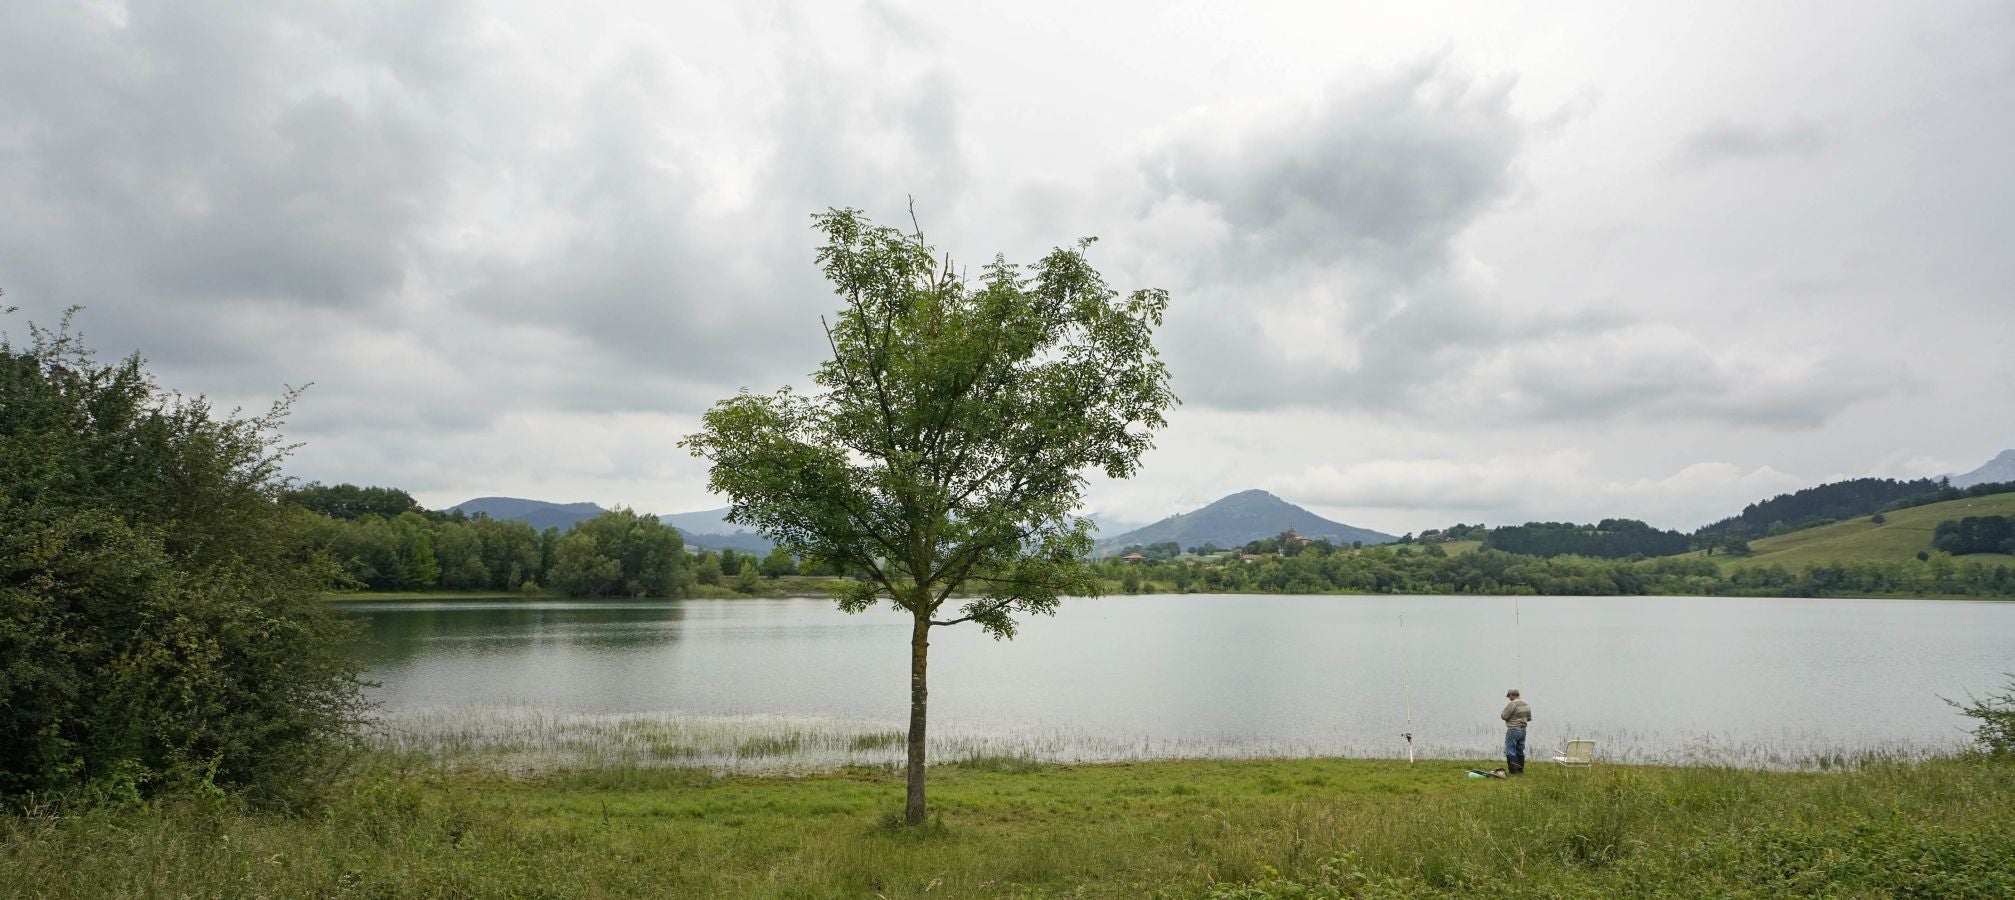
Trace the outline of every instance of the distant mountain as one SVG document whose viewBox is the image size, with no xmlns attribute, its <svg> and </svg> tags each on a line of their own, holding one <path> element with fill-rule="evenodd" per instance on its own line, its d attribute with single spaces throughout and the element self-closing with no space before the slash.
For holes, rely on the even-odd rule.
<svg viewBox="0 0 2015 900">
<path fill-rule="evenodd" d="M 524 521 L 540 532 L 549 527 L 556 527 L 564 531 L 577 522 L 594 517 L 606 511 L 596 504 L 588 502 L 561 504 L 544 501 L 504 497 L 484 497 L 470 500 L 449 508 L 448 512 L 459 511 L 471 516 L 482 514 L 499 521 Z"/>
<path fill-rule="evenodd" d="M 526 522 L 539 531 L 555 526 L 564 532 L 577 523 L 608 511 L 596 504 L 587 502 L 562 504 L 520 498 L 486 497 L 471 500 L 449 508 L 450 512 L 459 510 L 469 515 L 483 514 L 498 520 Z M 688 546 L 765 554 L 774 546 L 769 540 L 754 532 L 741 530 L 722 521 L 726 508 L 718 510 L 661 516 L 661 520 L 677 528 Z"/>
<path fill-rule="evenodd" d="M 732 549 L 739 553 L 752 553 L 765 556 L 775 545 L 759 533 L 748 531 L 741 531 L 731 534 L 698 533 L 678 528 L 688 547 L 712 549 Z"/>
<path fill-rule="evenodd" d="M 1392 535 L 1330 521 L 1264 491 L 1254 490 L 1231 495 L 1203 508 L 1143 527 L 1121 531 L 1128 523 L 1100 523 L 1100 535 L 1113 535 L 1097 540 L 1095 553 L 1110 553 L 1126 546 L 1173 540 L 1185 548 L 1209 542 L 1228 548 L 1291 529 L 1309 538 L 1327 537 L 1341 545 L 1359 541 L 1370 544 L 1394 541 Z M 519 498 L 485 496 L 450 507 L 470 515 L 484 514 L 494 519 L 524 521 L 539 530 L 555 526 L 563 531 L 606 510 L 595 503 L 559 503 Z M 679 529 L 688 546 L 766 554 L 774 545 L 763 535 L 723 521 L 728 508 L 659 516 L 661 520 Z"/>
<path fill-rule="evenodd" d="M 1392 542 L 1396 536 L 1331 521 L 1259 489 L 1233 494 L 1191 512 L 1169 517 L 1157 523 L 1097 541 L 1094 553 L 1100 555 L 1110 554 L 1128 546 L 1173 541 L 1185 548 L 1211 543 L 1227 549 L 1292 530 L 1304 538 L 1326 538 L 1343 546 L 1359 540 L 1367 545 Z"/>
<path fill-rule="evenodd" d="M 661 515 L 659 520 L 688 532 L 726 535 L 748 530 L 745 527 L 728 523 L 725 518 L 732 507 L 722 507 L 717 509 L 684 513 Z"/>
<path fill-rule="evenodd" d="M 1983 466 L 1965 474 L 1951 476 L 1950 482 L 1954 487 L 1965 488 L 1984 483 L 1994 483 L 2015 482 L 2015 449 L 2003 451 Z"/>
<path fill-rule="evenodd" d="M 717 549 L 731 549 L 741 552 L 767 554 L 774 544 L 758 532 L 725 520 L 730 507 L 723 507 L 718 509 L 658 516 L 660 520 L 678 529 L 689 546 Z"/>
<path fill-rule="evenodd" d="M 1093 522 L 1094 530 L 1093 534 L 1095 538 L 1101 535 L 1110 536 L 1118 536 L 1142 527 L 1149 523 L 1128 520 L 1110 519 L 1101 515 L 1093 515 L 1088 517 Z"/>
</svg>

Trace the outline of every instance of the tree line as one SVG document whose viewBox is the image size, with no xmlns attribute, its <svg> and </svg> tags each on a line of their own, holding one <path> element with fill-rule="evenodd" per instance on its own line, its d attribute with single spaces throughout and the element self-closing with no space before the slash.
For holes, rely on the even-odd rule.
<svg viewBox="0 0 2015 900">
<path fill-rule="evenodd" d="M 1098 572 L 1125 592 L 1270 593 L 1331 593 L 1610 595 L 1736 595 L 1809 597 L 1874 594 L 2015 596 L 2015 567 L 1960 561 L 1942 555 L 1923 560 L 1820 564 L 1793 571 L 1779 565 L 1739 567 L 1725 573 L 1713 561 L 1697 558 L 1606 559 L 1574 555 L 1540 557 L 1487 548 L 1451 555 L 1438 543 L 1337 548 L 1311 542 L 1292 555 L 1268 555 L 1253 559 L 1151 561 L 1102 560 Z"/>
<path fill-rule="evenodd" d="M 1483 539 L 1483 547 L 1516 554 L 1546 557 L 1572 555 L 1611 559 L 1678 555 L 1692 548 L 1692 539 L 1680 532 L 1656 529 L 1643 522 L 1630 519 L 1605 519 L 1593 527 L 1569 523 L 1537 522 L 1491 529 Z"/>
<path fill-rule="evenodd" d="M 1400 544 L 1479 540 L 1485 548 L 1543 557 L 1570 555 L 1615 559 L 1674 555 L 1696 550 L 1744 555 L 1750 552 L 1749 541 L 1870 515 L 1880 524 L 1883 512 L 2015 491 L 2015 483 L 1985 483 L 1966 488 L 1952 487 L 1946 479 L 1895 480 L 1863 477 L 1814 487 L 1748 505 L 1740 515 L 1714 522 L 1689 534 L 1673 530 L 1660 530 L 1633 519 L 1606 519 L 1593 525 L 1559 522 L 1533 522 L 1514 526 L 1456 525 L 1401 537 Z M 1954 546 L 1976 546 L 1976 541 L 1954 537 Z M 1977 546 L 1994 546 L 1994 541 L 1980 541 Z M 1970 550 L 1974 552 L 2008 552 L 1992 550 Z"/>
<path fill-rule="evenodd" d="M 1999 514 L 1942 521 L 1935 527 L 1933 543 L 1934 548 L 1956 556 L 1979 553 L 2015 554 L 2015 520 Z"/>
<path fill-rule="evenodd" d="M 555 527 L 537 531 L 528 523 L 425 510 L 406 492 L 395 488 L 313 484 L 287 492 L 285 501 L 309 513 L 311 543 L 341 570 L 329 587 L 380 591 L 479 590 L 533 593 L 551 592 L 573 597 L 681 597 L 692 593 L 695 585 L 726 586 L 744 593 L 756 593 L 762 579 L 800 574 L 799 561 L 780 548 L 763 557 L 728 549 L 688 551 L 680 531 L 649 515 L 618 508 L 581 521 L 564 531 Z"/>
</svg>

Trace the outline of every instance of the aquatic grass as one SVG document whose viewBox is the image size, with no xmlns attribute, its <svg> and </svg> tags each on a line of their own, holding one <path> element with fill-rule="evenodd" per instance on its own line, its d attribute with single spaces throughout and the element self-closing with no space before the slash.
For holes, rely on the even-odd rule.
<svg viewBox="0 0 2015 900">
<path fill-rule="evenodd" d="M 855 735 L 848 742 L 848 749 L 854 753 L 888 750 L 904 746 L 907 735 L 901 731 L 881 731 Z"/>
<path fill-rule="evenodd" d="M 371 741 L 380 752 L 424 756 L 449 771 L 491 771 L 521 775 L 600 768 L 676 766 L 748 774 L 809 774 L 863 767 L 880 770 L 903 763 L 906 733 L 884 722 L 770 715 L 703 716 L 672 713 L 588 715 L 519 707 L 410 710 L 380 721 Z M 953 721 L 934 729 L 928 752 L 934 766 L 997 758 L 1060 765 L 1199 759 L 1393 758 L 1399 748 L 1340 738 L 1321 744 L 1269 740 L 1262 736 L 1213 736 L 1185 739 L 1116 738 L 1066 729 L 987 729 Z M 1787 732 L 1774 742 L 1743 741 L 1722 736 L 1561 729 L 1597 740 L 1597 758 L 1604 763 L 1800 771 L 1854 770 L 1873 762 L 1925 759 L 1964 748 L 1958 735 L 1947 747 L 1893 742 L 1831 747 L 1818 735 Z M 1479 726 L 1464 741 L 1421 742 L 1421 759 L 1476 759 L 1496 753 L 1496 732 Z M 1556 750 L 1540 741 L 1529 750 L 1537 765 Z"/>
<path fill-rule="evenodd" d="M 737 758 L 756 757 L 776 757 L 796 754 L 802 746 L 802 738 L 795 735 L 774 737 L 759 737 L 745 740 L 737 744 L 735 751 Z"/>
</svg>

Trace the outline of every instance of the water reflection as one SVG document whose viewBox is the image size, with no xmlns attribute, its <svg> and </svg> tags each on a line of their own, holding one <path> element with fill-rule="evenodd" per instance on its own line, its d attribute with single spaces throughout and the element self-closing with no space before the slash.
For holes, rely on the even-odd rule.
<svg viewBox="0 0 2015 900">
<path fill-rule="evenodd" d="M 444 653 L 490 655 L 523 653 L 527 648 L 573 648 L 590 653 L 645 649 L 678 639 L 685 611 L 678 602 L 645 601 L 626 603 L 520 601 L 344 603 L 340 607 L 364 619 L 368 625 L 356 651 L 371 669 L 394 667 Z"/>
</svg>

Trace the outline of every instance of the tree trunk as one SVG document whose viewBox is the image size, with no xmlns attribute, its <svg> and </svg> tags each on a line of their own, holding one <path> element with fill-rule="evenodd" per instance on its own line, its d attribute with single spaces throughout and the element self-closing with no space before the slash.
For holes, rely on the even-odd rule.
<svg viewBox="0 0 2015 900">
<path fill-rule="evenodd" d="M 922 825 L 925 819 L 925 752 L 927 695 L 926 678 L 929 620 L 928 613 L 917 611 L 913 628 L 911 678 L 911 711 L 907 747 L 907 795 L 904 816 L 907 825 Z"/>
</svg>

